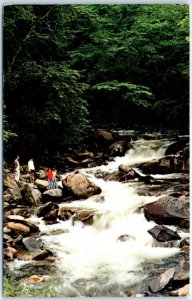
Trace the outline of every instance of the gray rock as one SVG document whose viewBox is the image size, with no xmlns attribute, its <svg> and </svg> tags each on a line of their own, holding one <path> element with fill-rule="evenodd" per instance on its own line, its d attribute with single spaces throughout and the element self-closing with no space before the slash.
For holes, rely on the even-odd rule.
<svg viewBox="0 0 192 300">
<path fill-rule="evenodd" d="M 39 251 L 43 249 L 43 245 L 42 241 L 34 237 L 26 237 L 22 239 L 22 242 L 26 248 L 29 252 L 35 252 Z"/>
<path fill-rule="evenodd" d="M 149 284 L 149 288 L 152 293 L 156 293 L 160 291 L 165 288 L 173 277 L 175 272 L 175 268 L 171 268 L 167 270 L 159 276 L 153 279 L 150 285 Z"/>
</svg>

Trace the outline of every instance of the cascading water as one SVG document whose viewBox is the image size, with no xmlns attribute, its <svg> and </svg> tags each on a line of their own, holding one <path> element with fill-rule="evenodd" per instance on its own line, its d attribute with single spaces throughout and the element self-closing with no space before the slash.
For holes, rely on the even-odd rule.
<svg viewBox="0 0 192 300">
<path fill-rule="evenodd" d="M 104 172 L 105 174 L 116 171 L 120 164 L 124 163 L 133 167 L 142 162 L 163 156 L 166 148 L 170 143 L 168 139 L 147 141 L 141 140 L 132 143 L 134 148 L 128 151 L 124 157 L 118 157 L 107 165 L 79 171 L 100 187 L 102 191 L 101 195 L 94 196 L 86 200 L 82 200 L 74 201 L 70 203 L 60 204 L 60 208 L 63 206 L 80 211 L 90 212 L 94 215 L 93 220 L 93 226 L 84 225 L 81 221 L 76 221 L 74 225 L 71 220 L 65 221 L 61 221 L 57 224 L 53 225 L 45 225 L 43 221 L 35 216 L 29 219 L 38 225 L 41 231 L 41 238 L 47 247 L 59 258 L 56 263 L 57 271 L 55 275 L 59 278 L 57 289 L 61 291 L 61 296 L 127 296 L 130 289 L 135 289 L 136 293 L 139 292 L 138 284 L 141 290 L 142 282 L 152 277 L 158 267 L 164 266 L 166 259 L 179 253 L 179 248 L 168 248 L 154 247 L 154 241 L 151 235 L 147 231 L 156 225 L 154 222 L 148 222 L 145 218 L 143 213 L 138 210 L 143 205 L 157 200 L 158 196 L 139 196 L 137 192 L 138 182 L 123 183 L 111 181 L 106 181 L 100 178 L 96 178 L 95 174 Z M 57 235 L 51 235 L 50 232 L 54 229 L 65 229 L 65 233 Z M 119 238 L 124 236 L 127 238 L 124 242 Z"/>
</svg>

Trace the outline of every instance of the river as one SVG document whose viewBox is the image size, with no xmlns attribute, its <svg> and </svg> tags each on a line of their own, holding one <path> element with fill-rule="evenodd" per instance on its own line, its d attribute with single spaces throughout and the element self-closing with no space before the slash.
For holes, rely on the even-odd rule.
<svg viewBox="0 0 192 300">
<path fill-rule="evenodd" d="M 152 278 L 168 268 L 173 266 L 178 262 L 180 254 L 179 248 L 154 247 L 154 239 L 147 231 L 156 225 L 153 221 L 147 222 L 141 207 L 158 199 L 158 195 L 146 196 L 140 192 L 154 186 L 147 187 L 142 183 L 135 180 L 128 182 L 105 181 L 101 176 L 117 171 L 120 164 L 126 164 L 135 168 L 139 163 L 163 156 L 167 147 L 172 142 L 167 138 L 157 138 L 149 140 L 140 139 L 132 142 L 133 147 L 122 157 L 117 157 L 106 165 L 87 169 L 81 169 L 80 172 L 101 188 L 102 193 L 88 199 L 59 204 L 60 208 L 63 206 L 93 213 L 93 225 L 86 225 L 80 221 L 61 221 L 53 225 L 45 225 L 44 221 L 35 215 L 28 219 L 38 225 L 41 232 L 41 239 L 46 247 L 54 253 L 58 258 L 53 267 L 46 267 L 32 263 L 21 261 L 15 261 L 9 265 L 13 272 L 18 272 L 22 289 L 30 289 L 24 275 L 34 271 L 39 272 L 47 278 L 47 287 L 51 284 L 55 296 L 90 296 L 94 297 L 109 296 L 124 297 L 132 295 L 138 296 L 145 296 L 146 289 Z M 175 178 L 176 174 L 161 175 L 156 173 L 153 178 L 164 180 Z M 177 231 L 182 237 L 189 236 L 186 232 L 173 226 L 166 226 Z M 57 229 L 61 229 L 67 232 L 56 235 L 50 233 Z M 171 190 L 173 185 L 166 186 L 165 191 Z M 185 175 L 177 174 L 178 180 Z M 23 278 L 21 282 L 21 271 Z"/>
</svg>

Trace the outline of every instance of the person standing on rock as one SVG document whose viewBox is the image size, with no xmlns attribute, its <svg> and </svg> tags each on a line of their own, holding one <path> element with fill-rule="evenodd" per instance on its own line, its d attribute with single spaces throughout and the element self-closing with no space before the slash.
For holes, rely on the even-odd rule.
<svg viewBox="0 0 192 300">
<path fill-rule="evenodd" d="M 34 183 L 35 175 L 35 168 L 33 160 L 33 158 L 31 158 L 28 162 L 28 168 L 30 175 L 30 183 Z"/>
<path fill-rule="evenodd" d="M 52 189 L 53 181 L 52 182 L 53 178 L 52 170 L 49 168 L 47 173 L 48 183 L 48 189 Z"/>
<path fill-rule="evenodd" d="M 57 170 L 54 168 L 52 168 L 52 177 L 53 175 L 52 180 L 52 186 L 53 188 L 57 188 L 57 179 L 56 178 L 57 174 Z"/>
<path fill-rule="evenodd" d="M 17 181 L 18 183 L 20 176 L 20 166 L 19 159 L 19 155 L 17 155 L 15 160 L 14 161 L 14 165 L 15 177 L 15 181 Z"/>
</svg>

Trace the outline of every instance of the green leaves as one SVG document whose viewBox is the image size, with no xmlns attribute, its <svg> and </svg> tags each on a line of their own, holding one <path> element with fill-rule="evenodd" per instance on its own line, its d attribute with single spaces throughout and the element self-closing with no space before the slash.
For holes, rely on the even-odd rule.
<svg viewBox="0 0 192 300">
<path fill-rule="evenodd" d="M 13 130 L 17 135 L 18 143 L 25 144 L 32 143 L 34 147 L 42 143 L 48 148 L 54 145 L 61 148 L 71 145 L 80 145 L 90 121 L 100 123 L 116 120 L 116 124 L 127 126 L 126 120 L 130 120 L 133 127 L 135 123 L 144 121 L 149 122 L 153 119 L 157 122 L 168 121 L 174 122 L 184 118 L 188 111 L 189 87 L 189 7 L 185 5 L 162 4 L 158 5 L 100 4 L 102 5 L 13 5 L 4 7 L 4 101 L 6 105 L 6 113 L 9 117 L 9 124 L 13 124 L 13 128 L 9 128 L 4 138 L 9 141 Z M 170 119 L 173 110 L 176 117 Z"/>
</svg>

